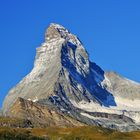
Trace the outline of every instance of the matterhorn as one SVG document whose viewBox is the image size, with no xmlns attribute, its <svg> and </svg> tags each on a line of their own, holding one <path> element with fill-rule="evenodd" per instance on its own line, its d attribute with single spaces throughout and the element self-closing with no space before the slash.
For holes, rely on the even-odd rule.
<svg viewBox="0 0 140 140">
<path fill-rule="evenodd" d="M 68 30 L 62 26 L 57 24 L 52 23 L 49 26 L 45 34 L 45 41 L 41 45 L 36 51 L 36 55 L 35 59 L 34 66 L 31 72 L 25 77 L 13 88 L 9 92 L 4 101 L 3 106 L 3 114 L 7 116 L 20 118 L 28 120 L 35 126 L 45 127 L 48 126 L 72 126 L 95 125 L 118 130 L 123 131 L 140 130 L 140 84 L 136 82 L 130 80 L 121 76 L 115 72 L 106 72 L 97 65 L 96 63 L 89 60 L 89 56 L 82 43 L 77 36 L 73 34 Z"/>
</svg>

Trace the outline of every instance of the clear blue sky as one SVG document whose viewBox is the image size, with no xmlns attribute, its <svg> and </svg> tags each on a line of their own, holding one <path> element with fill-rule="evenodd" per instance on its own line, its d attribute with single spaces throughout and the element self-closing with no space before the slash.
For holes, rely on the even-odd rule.
<svg viewBox="0 0 140 140">
<path fill-rule="evenodd" d="M 140 82 L 140 37 L 140 0 L 0 0 L 0 106 L 2 105 L 2 101 L 7 93 L 9 89 L 16 85 L 32 68 L 35 55 L 35 49 L 43 42 L 44 38 L 44 33 L 48 25 L 52 22 L 58 23 L 64 26 L 69 29 L 79 37 L 82 41 L 88 52 L 89 52 L 90 58 L 106 70 L 112 70 L 133 80 Z"/>
</svg>

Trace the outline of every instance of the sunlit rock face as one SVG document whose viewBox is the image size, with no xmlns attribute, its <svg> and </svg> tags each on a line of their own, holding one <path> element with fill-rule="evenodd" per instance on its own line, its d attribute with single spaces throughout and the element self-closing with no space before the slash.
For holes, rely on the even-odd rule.
<svg viewBox="0 0 140 140">
<path fill-rule="evenodd" d="M 18 85 L 12 89 L 10 91 L 4 100 L 3 109 L 4 114 L 12 115 L 11 107 L 13 110 L 13 105 L 18 99 L 20 97 L 26 100 L 37 103 L 41 105 L 54 107 L 58 112 L 66 115 L 85 124 L 99 125 L 110 128 L 118 129 L 124 131 L 134 130 L 139 129 L 140 119 L 140 84 L 134 82 L 122 77 L 114 72 L 105 72 L 97 65 L 89 60 L 88 54 L 80 40 L 66 29 L 62 26 L 57 24 L 50 24 L 45 34 L 45 41 L 37 50 L 34 66 L 31 72 L 25 77 L 20 81 Z"/>
</svg>

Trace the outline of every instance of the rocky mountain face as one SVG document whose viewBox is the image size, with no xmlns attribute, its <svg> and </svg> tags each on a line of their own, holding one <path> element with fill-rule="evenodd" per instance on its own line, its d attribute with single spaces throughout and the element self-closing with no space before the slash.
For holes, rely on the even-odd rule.
<svg viewBox="0 0 140 140">
<path fill-rule="evenodd" d="M 57 111 L 58 110 L 50 105 L 51 106 L 44 105 L 46 106 L 37 103 L 35 102 L 29 101 L 22 98 L 18 98 L 11 108 L 10 111 L 11 117 L 16 118 L 18 113 L 18 117 L 21 119 L 29 120 L 30 125 L 32 125 L 32 127 L 39 127 L 56 126 L 82 126 L 85 125 L 64 114 Z"/>
<path fill-rule="evenodd" d="M 8 116 L 15 116 L 21 118 L 25 118 L 31 120 L 31 122 L 36 124 L 40 126 L 50 126 L 54 125 L 59 126 L 91 125 L 98 125 L 123 131 L 128 131 L 140 129 L 140 84 L 133 81 L 127 79 L 121 76 L 114 72 L 105 72 L 97 65 L 89 60 L 88 54 L 80 40 L 66 29 L 62 26 L 57 24 L 51 24 L 48 28 L 45 35 L 45 41 L 37 50 L 34 66 L 31 72 L 24 78 L 20 81 L 18 85 L 12 89 L 10 91 L 6 97 L 3 104 L 3 113 Z"/>
</svg>

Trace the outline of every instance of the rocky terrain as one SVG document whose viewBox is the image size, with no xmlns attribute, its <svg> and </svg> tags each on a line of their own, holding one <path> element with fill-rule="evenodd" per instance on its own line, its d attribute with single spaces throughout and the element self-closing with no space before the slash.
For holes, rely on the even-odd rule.
<svg viewBox="0 0 140 140">
<path fill-rule="evenodd" d="M 140 84 L 125 78 L 114 72 L 106 72 L 99 67 L 95 62 L 90 62 L 88 54 L 80 40 L 68 30 L 62 26 L 57 24 L 51 24 L 48 28 L 45 34 L 45 40 L 37 50 L 34 66 L 31 72 L 18 83 L 14 88 L 10 90 L 4 101 L 3 106 L 3 111 L 4 115 L 11 117 L 15 117 L 24 119 L 30 121 L 33 126 L 45 127 L 48 126 L 76 126 L 95 125 L 115 129 L 122 131 L 132 131 L 140 129 Z"/>
<path fill-rule="evenodd" d="M 57 109 L 50 106 L 43 105 L 30 101 L 20 98 L 19 97 L 11 108 L 10 111 L 11 117 L 12 117 L 16 118 L 18 113 L 18 117 L 22 119 L 28 120 L 31 127 L 45 127 L 43 128 L 50 126 L 57 126 L 61 127 L 65 126 L 66 127 L 77 126 L 81 126 L 85 125 L 75 120 L 67 115 L 64 114 L 57 111 Z"/>
</svg>

